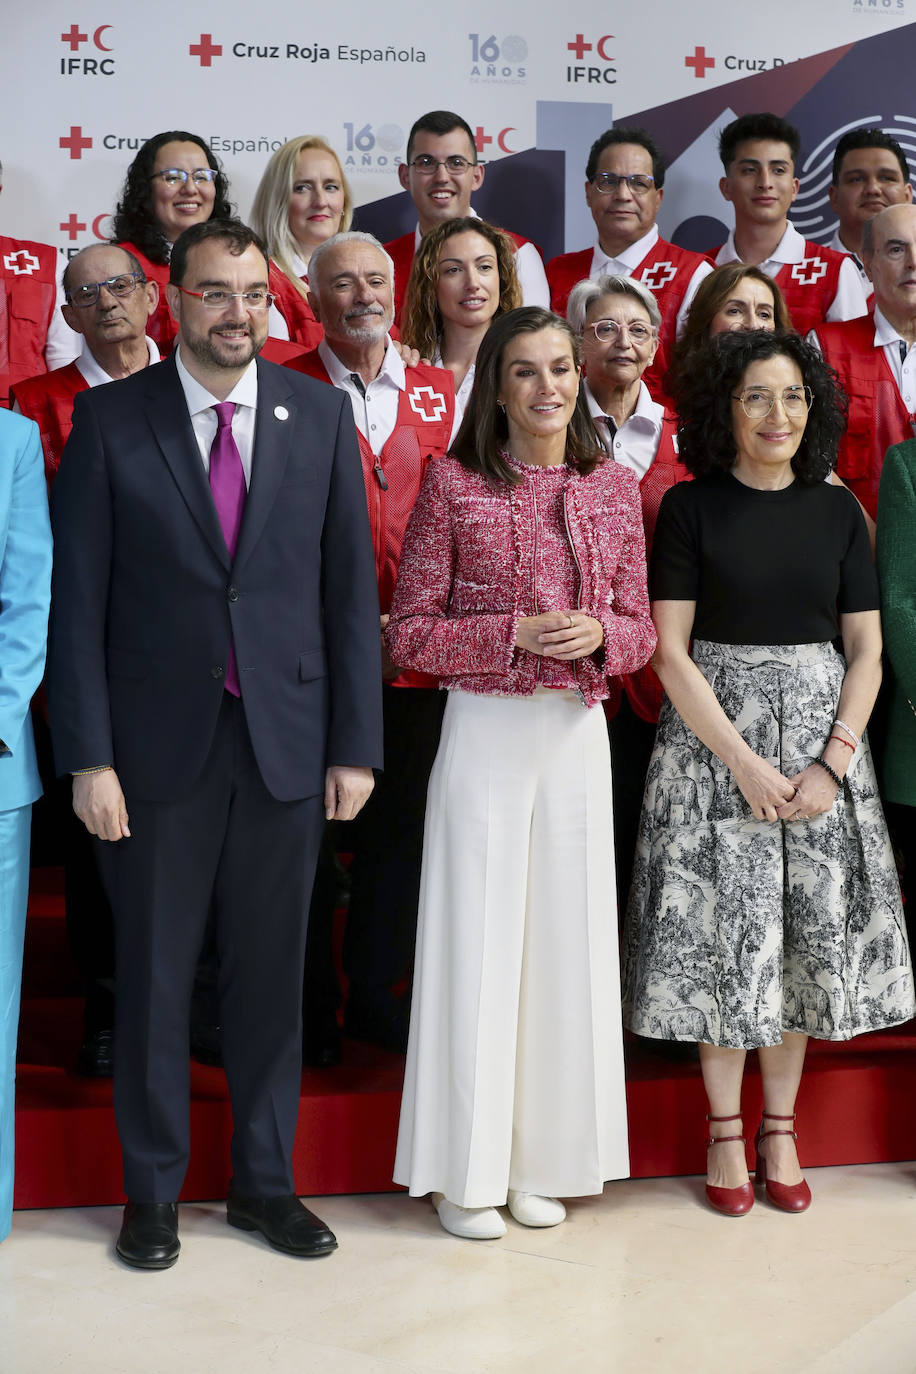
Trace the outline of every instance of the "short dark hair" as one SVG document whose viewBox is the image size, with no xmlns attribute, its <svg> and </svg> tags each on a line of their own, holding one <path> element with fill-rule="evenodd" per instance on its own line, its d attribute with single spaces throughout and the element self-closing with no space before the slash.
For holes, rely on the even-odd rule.
<svg viewBox="0 0 916 1374">
<path fill-rule="evenodd" d="M 239 256 L 251 246 L 256 247 L 265 258 L 265 278 L 267 274 L 268 256 L 266 246 L 258 234 L 239 220 L 233 218 L 221 220 L 212 219 L 192 225 L 179 236 L 172 247 L 170 262 L 170 284 L 179 285 L 184 281 L 189 251 L 202 242 L 212 239 L 222 239 L 233 255 Z"/>
<path fill-rule="evenodd" d="M 415 137 L 418 133 L 427 132 L 440 137 L 459 129 L 467 135 L 473 153 L 471 161 L 477 163 L 477 150 L 474 134 L 469 125 L 461 116 L 454 112 L 445 110 L 436 110 L 427 113 L 417 119 L 410 130 L 406 153 L 406 162 L 410 164 Z"/>
<path fill-rule="evenodd" d="M 663 188 L 666 169 L 666 164 L 661 152 L 651 134 L 642 127 L 620 125 L 606 131 L 591 145 L 586 166 L 586 180 L 591 181 L 595 175 L 601 154 L 607 147 L 624 144 L 633 144 L 643 147 L 650 155 L 652 162 L 652 173 L 657 191 Z"/>
<path fill-rule="evenodd" d="M 850 152 L 861 149 L 878 148 L 891 152 L 897 160 L 904 182 L 909 182 L 910 172 L 905 154 L 900 144 L 891 136 L 881 129 L 871 129 L 859 128 L 851 130 L 842 136 L 836 147 L 832 163 L 831 186 L 837 186 L 844 157 Z"/>
<path fill-rule="evenodd" d="M 460 429 L 451 451 L 465 467 L 481 474 L 495 484 L 515 485 L 522 479 L 500 454 L 509 439 L 506 413 L 497 403 L 502 377 L 503 358 L 507 345 L 519 335 L 556 328 L 568 338 L 574 363 L 579 366 L 578 339 L 565 319 L 542 307 L 520 307 L 494 319 L 480 344 L 476 361 L 473 387 Z M 577 402 L 567 430 L 567 458 L 582 475 L 588 475 L 606 456 L 598 441 L 585 398 L 584 389 L 580 386 Z"/>
<path fill-rule="evenodd" d="M 719 134 L 719 154 L 726 174 L 735 159 L 739 145 L 749 140 L 767 140 L 783 142 L 789 146 L 793 164 L 798 162 L 801 144 L 799 132 L 794 126 L 778 116 L 769 112 L 743 114 L 726 126 Z"/>
<path fill-rule="evenodd" d="M 807 486 L 825 480 L 834 466 L 839 442 L 845 430 L 847 403 L 836 374 L 817 349 L 793 332 L 746 331 L 719 334 L 694 356 L 693 366 L 678 373 L 674 398 L 678 416 L 678 457 L 695 477 L 731 472 L 737 457 L 731 401 L 747 368 L 756 362 L 783 355 L 796 363 L 813 398 L 801 444 L 791 462 L 794 473 Z"/>
<path fill-rule="evenodd" d="M 100 243 L 102 244 L 92 244 L 81 250 L 68 260 L 62 275 L 62 285 L 65 295 L 69 300 L 71 276 L 71 268 L 84 253 L 95 247 L 114 248 L 123 253 L 128 260 L 130 265 L 129 270 L 138 275 L 139 283 L 144 283 L 148 280 L 141 264 L 134 254 L 120 244 Z"/>
<path fill-rule="evenodd" d="M 228 199 L 228 180 L 207 143 L 198 135 L 182 130 L 173 130 L 160 133 L 145 142 L 128 168 L 122 194 L 113 218 L 112 237 L 113 242 L 127 241 L 134 244 L 153 262 L 163 264 L 169 261 L 169 247 L 152 213 L 152 176 L 157 154 L 164 145 L 173 142 L 189 142 L 201 147 L 210 168 L 218 173 L 214 181 L 215 197 L 211 218 L 224 219 L 233 218 L 234 210 Z"/>
</svg>

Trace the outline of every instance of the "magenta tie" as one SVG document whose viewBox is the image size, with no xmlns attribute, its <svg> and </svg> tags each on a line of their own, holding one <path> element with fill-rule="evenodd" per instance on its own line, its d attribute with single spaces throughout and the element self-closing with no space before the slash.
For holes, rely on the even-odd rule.
<svg viewBox="0 0 916 1374">
<path fill-rule="evenodd" d="M 209 462 L 209 481 L 219 520 L 230 557 L 234 559 L 247 492 L 241 457 L 232 432 L 232 421 L 235 409 L 235 403 L 225 402 L 213 406 L 217 419 L 217 431 L 210 449 Z M 236 696 L 241 696 L 234 645 L 230 645 L 224 685 L 227 691 Z"/>
</svg>

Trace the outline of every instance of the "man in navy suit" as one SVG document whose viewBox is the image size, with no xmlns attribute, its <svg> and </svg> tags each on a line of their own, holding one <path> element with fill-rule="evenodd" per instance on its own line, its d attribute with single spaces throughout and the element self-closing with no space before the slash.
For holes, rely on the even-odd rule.
<svg viewBox="0 0 916 1374">
<path fill-rule="evenodd" d="M 128 1200 L 117 1248 L 122 1260 L 141 1268 L 165 1268 L 178 1258 L 177 1201 L 188 1161 L 188 1015 L 195 963 L 212 903 L 219 956 L 223 1057 L 235 1116 L 228 1221 L 295 1255 L 325 1255 L 337 1246 L 332 1234 L 294 1195 L 291 1156 L 298 1108 L 301 1055 L 301 977 L 308 898 L 323 818 L 351 819 L 365 802 L 381 759 L 378 605 L 359 454 L 348 400 L 340 392 L 254 358 L 268 336 L 267 256 L 257 236 L 236 221 L 209 221 L 188 229 L 173 246 L 167 300 L 179 322 L 178 346 L 171 359 L 120 382 L 80 394 L 54 494 L 56 553 L 48 682 L 52 733 L 58 770 L 74 775 L 74 809 L 95 836 L 115 917 L 117 956 L 115 1102 Z"/>
</svg>

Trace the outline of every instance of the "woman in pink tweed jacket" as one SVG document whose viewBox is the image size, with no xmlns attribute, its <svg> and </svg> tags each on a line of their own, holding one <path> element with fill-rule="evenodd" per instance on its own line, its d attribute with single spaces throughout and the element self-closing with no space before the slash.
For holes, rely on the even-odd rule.
<svg viewBox="0 0 916 1374">
<path fill-rule="evenodd" d="M 541 1227 L 564 1220 L 563 1197 L 601 1192 L 605 1180 L 628 1174 L 608 743 L 603 711 L 591 708 L 608 694 L 608 678 L 645 665 L 656 644 L 648 604 L 640 495 L 634 474 L 604 457 L 579 391 L 578 343 L 565 321 L 547 311 L 527 307 L 498 318 L 482 342 L 470 404 L 452 453 L 430 464 L 407 530 L 387 635 L 393 661 L 438 675 L 451 693 L 428 795 L 415 981 L 395 1175 L 415 1196 L 430 1192 L 445 1230 L 470 1238 L 497 1238 L 507 1229 L 496 1208 L 505 1203 L 516 1221 Z"/>
</svg>

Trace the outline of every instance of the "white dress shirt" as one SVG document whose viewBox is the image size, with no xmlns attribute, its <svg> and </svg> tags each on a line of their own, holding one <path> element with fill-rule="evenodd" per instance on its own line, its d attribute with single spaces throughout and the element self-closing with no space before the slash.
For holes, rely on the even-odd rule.
<svg viewBox="0 0 916 1374">
<path fill-rule="evenodd" d="M 826 313 L 826 320 L 831 322 L 852 319 L 867 314 L 867 300 L 855 262 L 848 255 L 840 267 L 836 294 Z M 787 223 L 786 229 L 771 258 L 758 264 L 759 269 L 768 276 L 774 279 L 785 265 L 800 263 L 806 257 L 805 239 L 791 223 Z M 716 255 L 716 266 L 741 261 L 736 251 L 733 230 Z"/>
<path fill-rule="evenodd" d="M 640 480 L 645 476 L 657 453 L 665 407 L 653 401 L 645 384 L 640 382 L 637 404 L 633 412 L 623 425 L 619 426 L 611 440 L 608 419 L 585 381 L 585 395 L 589 410 L 601 441 L 614 459 L 630 468 Z"/>
<path fill-rule="evenodd" d="M 355 375 L 343 365 L 326 340 L 322 339 L 318 346 L 319 355 L 334 386 L 344 390 L 350 397 L 354 420 L 360 433 L 367 441 L 373 454 L 378 455 L 396 427 L 401 392 L 406 388 L 405 366 L 390 339 L 386 335 L 386 349 L 379 374 L 365 388 L 360 378 L 358 385 L 354 379 Z"/>
<path fill-rule="evenodd" d="M 256 363 L 253 359 L 225 401 L 236 405 L 232 423 L 232 433 L 241 458 L 247 489 L 250 485 L 258 392 Z M 187 371 L 182 359 L 179 345 L 175 351 L 176 365 L 204 468 L 209 479 L 210 450 L 218 427 L 217 417 L 213 407 L 220 402 Z"/>
<path fill-rule="evenodd" d="M 475 372 L 475 364 L 472 363 L 455 395 L 455 407 L 454 422 L 450 438 L 450 444 L 455 439 L 471 394 Z M 442 360 L 440 340 L 432 360 L 434 366 L 447 369 Z"/>
<path fill-rule="evenodd" d="M 603 275 L 616 275 L 630 277 L 657 242 L 660 236 L 657 225 L 653 225 L 648 233 L 625 249 L 621 254 L 615 257 L 609 257 L 600 246 L 600 242 L 595 243 L 588 277 L 593 280 Z M 701 282 L 713 270 L 711 264 L 704 261 L 693 272 L 676 318 L 676 336 L 681 335 L 691 303 Z"/>
<path fill-rule="evenodd" d="M 90 388 L 107 383 L 114 379 L 104 371 L 92 353 L 85 336 L 82 336 L 82 351 L 75 360 L 77 369 Z M 145 336 L 150 364 L 160 363 L 160 356 L 158 348 L 153 340 L 149 336 Z"/>
<path fill-rule="evenodd" d="M 542 259 L 535 245 L 529 242 L 518 247 L 515 254 L 515 266 L 525 306 L 539 306 L 549 310 L 550 300 L 550 292 Z M 415 253 L 419 246 L 422 236 L 418 224 L 415 231 Z M 477 211 L 471 207 L 468 212 L 470 217 L 481 218 Z"/>
<path fill-rule="evenodd" d="M 884 349 L 886 359 L 903 401 L 910 412 L 916 411 L 916 344 L 909 345 L 891 324 L 876 305 L 874 313 L 874 347 Z M 806 340 L 820 350 L 820 343 L 816 331 L 811 330 Z M 907 351 L 904 358 L 901 354 L 901 343 Z"/>
</svg>

